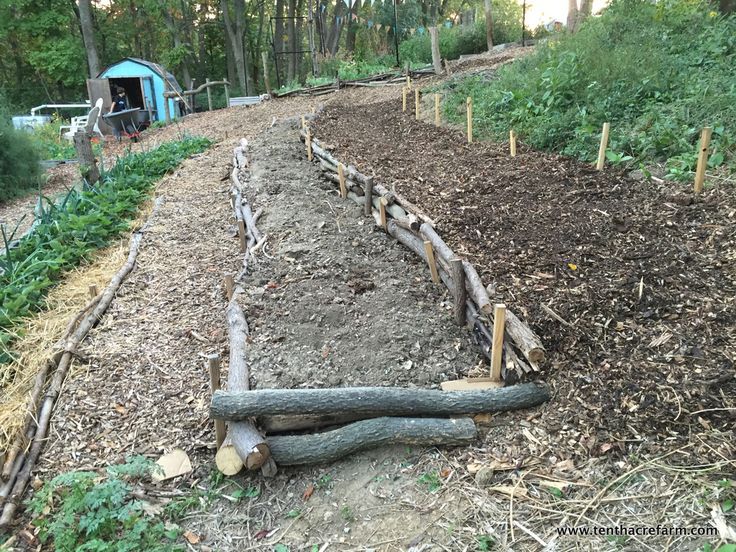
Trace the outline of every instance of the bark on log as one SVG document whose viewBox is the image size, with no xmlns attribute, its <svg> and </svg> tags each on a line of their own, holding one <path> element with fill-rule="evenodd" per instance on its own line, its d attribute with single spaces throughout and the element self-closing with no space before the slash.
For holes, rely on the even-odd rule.
<svg viewBox="0 0 736 552">
<path fill-rule="evenodd" d="M 78 159 L 78 164 L 82 177 L 87 181 L 89 185 L 93 185 L 99 181 L 100 177 L 100 172 L 91 144 L 90 137 L 85 130 L 80 130 L 75 133 L 73 137 L 74 144 Z"/>
<path fill-rule="evenodd" d="M 506 334 L 514 343 L 528 360 L 534 369 L 538 370 L 540 365 L 545 361 L 545 350 L 539 337 L 523 322 L 515 315 L 511 312 L 507 310 L 506 317 Z"/>
<path fill-rule="evenodd" d="M 544 384 L 530 383 L 503 388 L 474 391 L 447 392 L 434 390 L 381 387 L 334 388 L 330 389 L 267 389 L 236 393 L 217 391 L 213 396 L 210 412 L 212 417 L 230 420 L 244 420 L 254 416 L 303 414 L 310 415 L 341 414 L 347 412 L 358 414 L 378 412 L 387 416 L 434 415 L 456 415 L 521 409 L 538 405 L 549 399 L 549 391 Z"/>
<path fill-rule="evenodd" d="M 229 303 L 226 313 L 229 332 L 229 340 L 230 352 L 228 370 L 228 389 L 229 393 L 249 392 L 249 372 L 247 364 L 247 355 L 246 342 L 248 330 L 244 314 L 237 301 L 237 294 Z M 236 423 L 229 423 L 227 439 L 216 455 L 216 463 L 226 465 L 225 458 L 233 456 L 229 447 L 233 446 L 247 470 L 259 469 L 269 457 L 269 449 L 264 439 L 251 420 L 243 420 Z"/>
<path fill-rule="evenodd" d="M 357 422 L 332 431 L 316 434 L 296 436 L 272 436 L 268 441 L 275 461 L 280 465 L 300 465 L 332 462 L 350 454 L 384 445 L 405 444 L 420 446 L 445 445 L 459 445 L 471 442 L 476 438 L 476 428 L 471 418 L 442 419 L 422 418 L 418 419 L 406 418 L 377 418 Z"/>
<path fill-rule="evenodd" d="M 368 418 L 380 417 L 380 414 L 368 415 L 347 413 L 339 415 L 302 415 L 262 416 L 257 419 L 258 425 L 267 435 L 278 433 L 285 433 L 310 429 L 314 429 L 332 426 L 338 426 Z"/>
</svg>

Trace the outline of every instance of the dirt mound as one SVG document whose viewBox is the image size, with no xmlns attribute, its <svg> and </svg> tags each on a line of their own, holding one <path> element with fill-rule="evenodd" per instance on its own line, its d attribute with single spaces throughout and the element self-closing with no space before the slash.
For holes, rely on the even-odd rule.
<svg viewBox="0 0 736 552">
<path fill-rule="evenodd" d="M 476 265 L 498 300 L 503 300 L 529 321 L 548 347 L 551 360 L 542 376 L 557 389 L 555 400 L 546 407 L 547 428 L 571 455 L 598 455 L 615 449 L 626 451 L 626 442 L 684 440 L 697 428 L 726 427 L 734 421 L 729 397 L 736 389 L 733 366 L 736 281 L 733 219 L 736 205 L 734 198 L 717 189 L 695 198 L 677 188 L 630 180 L 611 168 L 601 173 L 571 159 L 521 148 L 516 158 L 510 158 L 506 144 L 476 143 L 468 146 L 460 133 L 424 124 L 401 112 L 400 100 L 352 108 L 338 103 L 325 110 L 315 125 L 315 136 L 334 146 L 336 155 L 416 203 L 433 217 L 442 236 L 456 252 L 464 255 Z"/>
</svg>

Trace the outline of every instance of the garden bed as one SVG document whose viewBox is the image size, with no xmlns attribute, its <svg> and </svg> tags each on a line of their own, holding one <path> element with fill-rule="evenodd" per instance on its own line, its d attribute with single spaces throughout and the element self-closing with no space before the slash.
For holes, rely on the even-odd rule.
<svg viewBox="0 0 736 552">
<path fill-rule="evenodd" d="M 629 451 L 628 443 L 686 442 L 697 429 L 722 428 L 733 420 L 733 406 L 728 398 L 736 389 L 733 376 L 734 340 L 733 296 L 736 284 L 728 259 L 736 259 L 733 225 L 735 200 L 718 189 L 696 198 L 680 188 L 633 181 L 613 169 L 600 173 L 574 160 L 521 148 L 516 158 L 509 158 L 507 145 L 482 143 L 468 146 L 460 132 L 428 126 L 401 112 L 401 100 L 356 107 L 333 103 L 313 125 L 314 135 L 332 147 L 336 156 L 409 199 L 432 217 L 448 245 L 475 265 L 497 299 L 516 309 L 542 338 L 552 359 L 542 376 L 557 390 L 555 400 L 544 408 L 547 430 L 556 436 L 555 443 L 571 457 Z"/>
</svg>

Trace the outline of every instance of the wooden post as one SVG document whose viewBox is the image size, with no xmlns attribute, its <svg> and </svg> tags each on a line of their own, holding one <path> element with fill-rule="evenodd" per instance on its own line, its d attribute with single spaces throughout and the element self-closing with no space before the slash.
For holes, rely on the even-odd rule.
<svg viewBox="0 0 736 552">
<path fill-rule="evenodd" d="M 389 201 L 384 197 L 379 198 L 379 212 L 381 227 L 385 230 L 383 231 L 388 231 L 387 224 L 386 206 Z"/>
<path fill-rule="evenodd" d="M 240 241 L 240 252 L 245 254 L 247 247 L 246 232 L 245 223 L 242 219 L 238 221 L 238 230 Z"/>
<path fill-rule="evenodd" d="M 462 260 L 457 258 L 450 259 L 450 266 L 455 289 L 454 290 L 454 315 L 456 323 L 461 326 L 464 326 L 466 322 L 466 306 L 467 294 L 465 286 L 465 273 Z"/>
<path fill-rule="evenodd" d="M 698 154 L 698 158 L 695 178 L 694 189 L 695 193 L 701 193 L 703 189 L 708 158 L 708 151 L 712 134 L 712 127 L 704 127 L 701 132 L 700 148 Z"/>
<path fill-rule="evenodd" d="M 306 119 L 304 115 L 302 115 L 301 118 L 301 124 L 302 130 L 305 130 L 306 128 Z"/>
<path fill-rule="evenodd" d="M 261 53 L 263 68 L 264 81 L 266 89 L 268 95 L 271 96 L 272 94 L 269 75 L 268 64 L 268 60 L 266 51 L 262 51 Z"/>
<path fill-rule="evenodd" d="M 420 97 L 419 88 L 415 89 L 415 116 L 416 120 L 420 120 Z"/>
<path fill-rule="evenodd" d="M 407 105 L 407 94 L 408 90 L 407 87 L 403 87 L 402 90 L 402 111 L 406 113 Z"/>
<path fill-rule="evenodd" d="M 472 111 L 473 102 L 471 97 L 468 97 L 466 101 L 467 117 L 467 137 L 468 143 L 472 143 L 473 133 L 472 125 L 473 109 Z"/>
<path fill-rule="evenodd" d="M 440 96 L 437 92 L 434 96 L 435 104 L 435 126 L 440 126 Z"/>
<path fill-rule="evenodd" d="M 213 105 L 212 101 L 211 88 L 209 85 L 210 79 L 206 78 L 207 87 L 206 89 L 207 93 L 208 105 L 208 110 L 211 111 L 213 110 Z"/>
<path fill-rule="evenodd" d="M 224 280 L 225 287 L 226 291 L 226 294 L 228 302 L 232 299 L 234 287 L 234 277 L 230 274 L 226 274 Z"/>
<path fill-rule="evenodd" d="M 94 156 L 89 135 L 83 130 L 79 130 L 73 137 L 75 147 L 78 159 L 79 169 L 82 176 L 90 185 L 94 185 L 100 178 L 99 168 L 97 166 L 97 161 Z"/>
<path fill-rule="evenodd" d="M 501 380 L 501 371 L 503 344 L 505 329 L 505 324 L 506 306 L 503 304 L 497 304 L 494 309 L 493 342 L 492 342 L 490 379 L 496 382 Z"/>
<path fill-rule="evenodd" d="M 230 107 L 229 102 L 230 98 L 229 93 L 229 88 L 228 84 L 224 84 L 225 96 L 226 104 L 226 108 Z M 227 82 L 227 80 L 224 76 L 222 81 Z"/>
<path fill-rule="evenodd" d="M 610 130 L 610 123 L 606 122 L 603 126 L 601 140 L 599 148 L 598 157 L 596 167 L 597 171 L 602 171 L 604 167 L 605 161 L 605 154 L 608 142 Z"/>
<path fill-rule="evenodd" d="M 312 141 L 311 132 L 308 128 L 307 130 L 306 141 L 306 145 L 308 160 L 309 161 L 311 162 L 313 158 L 312 145 Z"/>
<path fill-rule="evenodd" d="M 411 78 L 408 72 L 409 70 L 407 65 L 407 67 L 406 86 L 408 90 L 411 90 Z"/>
<path fill-rule="evenodd" d="M 515 157 L 516 155 L 516 135 L 514 129 L 510 130 L 510 153 L 511 157 Z"/>
<path fill-rule="evenodd" d="M 217 354 L 212 354 L 207 356 L 210 378 L 211 390 L 213 394 L 216 391 L 220 390 L 220 356 Z M 216 449 L 219 449 L 225 439 L 226 434 L 225 421 L 217 418 L 214 422 L 216 438 Z"/>
<path fill-rule="evenodd" d="M 170 98 L 164 96 L 164 103 L 165 121 L 166 125 L 170 122 L 171 118 L 169 103 L 170 102 Z"/>
<path fill-rule="evenodd" d="M 347 198 L 347 193 L 346 180 L 344 171 L 344 167 L 342 163 L 338 163 L 338 174 L 340 190 L 340 196 L 343 200 Z"/>
<path fill-rule="evenodd" d="M 430 269 L 432 280 L 435 284 L 439 284 L 440 280 L 435 260 L 433 247 L 430 241 L 423 241 L 428 264 Z"/>
<path fill-rule="evenodd" d="M 90 284 L 92 285 L 89 285 L 88 291 L 90 299 L 94 299 L 98 294 L 98 289 L 96 285 L 94 284 Z"/>
<path fill-rule="evenodd" d="M 373 177 L 367 177 L 365 183 L 365 195 L 364 214 L 367 216 L 372 216 L 372 203 L 373 181 Z"/>
</svg>

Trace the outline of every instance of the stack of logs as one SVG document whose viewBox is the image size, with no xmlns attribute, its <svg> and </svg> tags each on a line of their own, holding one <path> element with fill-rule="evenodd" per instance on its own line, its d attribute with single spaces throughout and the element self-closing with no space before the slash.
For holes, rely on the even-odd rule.
<svg viewBox="0 0 736 552">
<path fill-rule="evenodd" d="M 366 215 L 373 215 L 378 226 L 411 250 L 429 265 L 433 278 L 441 280 L 455 298 L 463 295 L 457 291 L 459 287 L 467 292 L 464 308 L 456 308 L 458 324 L 472 323 L 474 337 L 486 358 L 491 359 L 492 335 L 489 329 L 489 319 L 493 312 L 493 306 L 479 275 L 471 263 L 464 259 L 459 259 L 437 233 L 431 218 L 418 207 L 393 190 L 389 190 L 352 166 L 345 166 L 330 153 L 306 128 L 300 133 L 307 146 L 307 153 L 310 158 L 316 157 L 326 177 L 340 187 L 341 197 L 347 198 L 364 207 Z M 501 375 L 506 383 L 514 383 L 539 370 L 545 359 L 545 351 L 540 339 L 530 327 L 510 311 L 506 311 L 505 334 Z M 456 265 L 461 264 L 464 274 L 464 287 L 453 275 L 453 260 Z"/>
<path fill-rule="evenodd" d="M 476 430 L 472 418 L 466 416 L 481 412 L 493 412 L 533 407 L 549 400 L 549 391 L 544 384 L 531 383 L 498 389 L 450 392 L 419 389 L 384 388 L 286 389 L 249 390 L 249 374 L 247 362 L 247 344 L 248 328 L 244 313 L 238 302 L 249 263 L 265 239 L 256 226 L 260 210 L 254 214 L 243 190 L 240 173 L 247 170 L 247 141 L 243 140 L 234 152 L 231 180 L 231 202 L 244 256 L 242 269 L 236 278 L 226 276 L 225 282 L 229 303 L 226 311 L 229 334 L 229 358 L 227 392 L 219 391 L 219 356 L 209 358 L 213 395 L 210 414 L 215 421 L 218 450 L 216 456 L 217 467 L 224 475 L 234 475 L 244 467 L 249 470 L 260 469 L 265 476 L 276 474 L 277 465 L 294 465 L 331 462 L 348 454 L 386 444 L 407 444 L 420 446 L 467 444 L 476 438 Z M 395 233 L 425 231 L 435 236 L 430 226 L 421 224 L 394 201 L 389 204 L 380 203 L 384 205 L 393 214 L 385 222 Z M 480 325 L 481 316 L 472 300 L 467 305 L 468 315 Z M 327 426 L 341 426 L 328 431 L 290 435 L 284 433 L 322 428 Z M 358 178 L 356 171 L 351 171 L 351 183 Z M 439 265 L 447 282 L 449 272 Z M 381 186 L 373 188 L 381 195 Z M 229 422 L 226 431 L 223 421 Z"/>
</svg>

